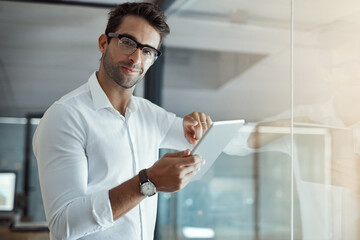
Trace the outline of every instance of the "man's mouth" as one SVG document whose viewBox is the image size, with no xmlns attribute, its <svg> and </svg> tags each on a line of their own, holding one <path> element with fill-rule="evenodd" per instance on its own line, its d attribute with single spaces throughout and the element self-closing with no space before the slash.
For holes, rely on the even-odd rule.
<svg viewBox="0 0 360 240">
<path fill-rule="evenodd" d="M 131 68 L 123 66 L 121 67 L 126 73 L 131 74 L 139 73 L 141 71 L 138 69 Z"/>
</svg>

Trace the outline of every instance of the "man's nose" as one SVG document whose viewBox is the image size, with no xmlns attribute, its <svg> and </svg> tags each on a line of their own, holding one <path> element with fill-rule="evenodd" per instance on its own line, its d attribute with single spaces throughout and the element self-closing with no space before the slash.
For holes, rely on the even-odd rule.
<svg viewBox="0 0 360 240">
<path fill-rule="evenodd" d="M 139 48 L 137 48 L 133 53 L 129 55 L 129 57 L 130 61 L 134 64 L 138 64 L 141 63 L 141 51 L 143 51 Z"/>
</svg>

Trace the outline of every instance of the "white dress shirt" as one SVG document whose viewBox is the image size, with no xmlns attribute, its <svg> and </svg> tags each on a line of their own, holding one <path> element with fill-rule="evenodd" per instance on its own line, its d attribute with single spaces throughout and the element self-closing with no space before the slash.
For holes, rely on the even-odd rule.
<svg viewBox="0 0 360 240">
<path fill-rule="evenodd" d="M 88 82 L 55 102 L 45 113 L 34 135 L 33 144 L 34 151 L 38 164 L 40 182 L 46 217 L 50 231 L 50 239 L 128 239 L 153 239 L 157 207 L 157 196 L 149 197 L 116 221 L 113 220 L 108 191 L 138 174 L 141 169 L 151 167 L 158 158 L 158 148 L 185 149 L 191 147 L 183 136 L 182 119 L 142 98 L 132 96 L 126 110 L 125 117 L 115 110 L 99 84 L 94 72 Z"/>
</svg>

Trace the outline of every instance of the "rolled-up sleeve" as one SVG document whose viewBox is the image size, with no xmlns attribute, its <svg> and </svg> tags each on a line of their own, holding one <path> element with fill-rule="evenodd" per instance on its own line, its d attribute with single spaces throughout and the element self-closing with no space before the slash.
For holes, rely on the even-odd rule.
<svg viewBox="0 0 360 240">
<path fill-rule="evenodd" d="M 168 123 L 168 127 L 169 126 L 166 130 L 166 132 L 160 145 L 160 148 L 165 148 L 178 150 L 193 149 L 193 145 L 189 144 L 185 138 L 183 128 L 183 119 L 179 117 L 174 117 L 169 125 Z"/>
<path fill-rule="evenodd" d="M 39 177 L 46 216 L 52 238 L 59 239 L 76 239 L 94 232 L 105 229 L 113 225 L 113 218 L 107 189 L 94 193 L 88 194 L 87 190 L 88 172 L 88 166 L 85 148 L 86 140 L 86 125 L 82 118 L 80 113 L 69 106 L 64 105 L 60 103 L 55 103 L 45 114 L 38 127 L 34 135 L 33 144 L 34 153 L 38 163 Z"/>
</svg>

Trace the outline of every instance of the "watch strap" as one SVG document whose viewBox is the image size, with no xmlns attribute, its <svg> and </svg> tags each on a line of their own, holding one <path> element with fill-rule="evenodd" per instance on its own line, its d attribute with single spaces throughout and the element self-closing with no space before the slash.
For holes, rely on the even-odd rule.
<svg viewBox="0 0 360 240">
<path fill-rule="evenodd" d="M 146 169 L 144 169 L 139 172 L 140 185 L 145 183 L 146 182 L 150 181 L 149 180 L 146 173 Z"/>
</svg>

